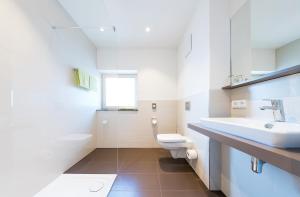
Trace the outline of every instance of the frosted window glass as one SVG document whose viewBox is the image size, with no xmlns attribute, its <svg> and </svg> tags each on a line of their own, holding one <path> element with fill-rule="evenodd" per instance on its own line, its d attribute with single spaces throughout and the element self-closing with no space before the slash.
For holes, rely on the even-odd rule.
<svg viewBox="0 0 300 197">
<path fill-rule="evenodd" d="M 119 76 L 116 76 L 112 77 L 105 77 L 105 82 L 104 80 L 105 88 L 105 93 L 104 91 L 105 97 L 105 106 L 103 107 L 110 108 L 117 108 L 115 107 L 122 108 L 135 108 L 136 106 L 136 78 L 132 76 L 124 77 L 126 76 L 117 77 Z"/>
</svg>

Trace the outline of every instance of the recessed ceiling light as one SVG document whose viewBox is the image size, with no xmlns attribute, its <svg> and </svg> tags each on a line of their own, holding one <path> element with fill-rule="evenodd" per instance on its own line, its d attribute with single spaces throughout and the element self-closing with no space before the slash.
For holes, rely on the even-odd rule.
<svg viewBox="0 0 300 197">
<path fill-rule="evenodd" d="M 103 32 L 106 30 L 104 28 L 100 28 L 100 31 Z"/>
<path fill-rule="evenodd" d="M 150 27 L 146 27 L 145 30 L 146 32 L 150 32 L 151 30 L 151 28 Z"/>
</svg>

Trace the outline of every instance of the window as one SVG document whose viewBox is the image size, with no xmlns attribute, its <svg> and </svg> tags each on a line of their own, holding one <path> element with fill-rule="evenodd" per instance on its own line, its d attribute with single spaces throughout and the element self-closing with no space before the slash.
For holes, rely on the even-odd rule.
<svg viewBox="0 0 300 197">
<path fill-rule="evenodd" d="M 132 109 L 136 109 L 137 107 L 136 99 L 137 95 L 136 94 L 136 74 L 102 74 L 102 108 L 105 110 L 113 110 Z"/>
</svg>

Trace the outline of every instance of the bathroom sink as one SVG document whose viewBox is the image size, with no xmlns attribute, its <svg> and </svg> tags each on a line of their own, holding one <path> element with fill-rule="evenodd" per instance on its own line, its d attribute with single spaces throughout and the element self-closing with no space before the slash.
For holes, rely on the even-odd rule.
<svg viewBox="0 0 300 197">
<path fill-rule="evenodd" d="M 283 122 L 270 122 L 250 119 L 242 118 L 204 118 L 200 120 L 201 125 L 207 128 L 210 128 L 222 132 L 230 134 L 254 141 L 271 146 L 281 148 L 300 148 L 300 124 Z"/>
</svg>

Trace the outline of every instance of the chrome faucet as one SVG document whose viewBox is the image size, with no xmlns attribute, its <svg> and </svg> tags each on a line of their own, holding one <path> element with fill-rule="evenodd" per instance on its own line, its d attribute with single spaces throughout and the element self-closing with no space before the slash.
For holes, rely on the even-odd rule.
<svg viewBox="0 0 300 197">
<path fill-rule="evenodd" d="M 283 101 L 279 99 L 264 99 L 265 101 L 269 101 L 271 102 L 271 106 L 263 106 L 259 108 L 262 110 L 271 110 L 273 111 L 274 121 L 277 122 L 283 122 L 287 121 L 285 119 L 285 114 L 284 110 Z"/>
</svg>

